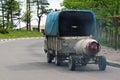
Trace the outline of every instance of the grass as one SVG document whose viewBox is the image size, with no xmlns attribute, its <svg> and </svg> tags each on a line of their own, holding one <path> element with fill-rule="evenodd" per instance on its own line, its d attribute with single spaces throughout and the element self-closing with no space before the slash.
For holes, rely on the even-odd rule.
<svg viewBox="0 0 120 80">
<path fill-rule="evenodd" d="M 8 30 L 9 33 L 5 34 L 0 34 L 0 39 L 6 39 L 15 38 L 19 38 L 32 37 L 42 37 L 43 35 L 44 34 L 36 31 L 32 31 L 20 30 Z"/>
</svg>

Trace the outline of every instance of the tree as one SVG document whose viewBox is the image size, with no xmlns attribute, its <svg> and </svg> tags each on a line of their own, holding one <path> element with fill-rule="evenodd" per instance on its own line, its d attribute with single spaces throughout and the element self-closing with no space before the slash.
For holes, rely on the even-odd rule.
<svg viewBox="0 0 120 80">
<path fill-rule="evenodd" d="M 21 18 L 22 21 L 26 23 L 30 20 L 31 20 L 32 16 L 28 14 L 31 14 L 33 12 L 28 10 L 27 10 L 23 15 Z M 28 27 L 27 25 L 27 31 L 28 29 L 29 25 Z"/>
<path fill-rule="evenodd" d="M 40 24 L 41 18 L 43 15 L 44 14 L 48 13 L 49 9 L 47 9 L 47 8 L 49 4 L 47 0 L 33 0 L 33 3 L 35 3 L 37 7 L 37 11 L 38 23 L 38 32 L 40 32 Z"/>
<path fill-rule="evenodd" d="M 1 4 L 1 8 L 2 16 L 1 14 L 2 18 L 1 17 L 2 21 L 2 24 L 1 25 L 3 29 L 5 28 L 5 24 L 4 17 L 5 19 L 4 12 L 5 12 L 4 7 L 4 0 L 0 0 Z"/>
<path fill-rule="evenodd" d="M 120 7 L 119 3 L 120 5 L 120 0 L 65 0 L 63 1 L 63 5 L 65 8 L 72 9 L 80 9 L 78 10 L 86 9 L 93 10 L 96 14 L 98 19 L 99 18 L 103 17 L 103 18 L 107 16 L 112 16 L 119 15 L 120 13 Z"/>
<path fill-rule="evenodd" d="M 4 7 L 3 7 L 5 11 L 5 17 L 7 20 L 7 28 L 13 28 L 14 22 L 13 24 L 13 19 L 18 18 L 16 17 L 20 15 L 20 9 L 21 11 L 20 6 L 20 2 L 18 2 L 14 0 L 5 0 L 4 3 Z M 9 26 L 9 24 L 10 24 L 10 25 Z"/>
<path fill-rule="evenodd" d="M 31 30 L 31 0 L 26 0 L 26 21 L 27 19 L 26 28 L 27 30 Z"/>
</svg>

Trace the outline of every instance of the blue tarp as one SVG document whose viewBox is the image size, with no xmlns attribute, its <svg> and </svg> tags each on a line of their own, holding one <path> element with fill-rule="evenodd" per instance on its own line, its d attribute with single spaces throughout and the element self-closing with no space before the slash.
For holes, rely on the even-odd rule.
<svg viewBox="0 0 120 80">
<path fill-rule="evenodd" d="M 47 16 L 47 18 L 45 28 L 45 35 L 50 35 L 54 36 L 58 35 L 58 23 L 59 19 L 58 21 L 59 15 L 60 12 L 56 11 L 52 12 L 50 12 Z"/>
<path fill-rule="evenodd" d="M 59 35 L 59 17 L 62 12 L 66 12 L 66 11 L 53 11 L 53 12 L 51 12 L 47 15 L 47 19 L 46 19 L 46 25 L 45 25 L 45 35 L 48 35 L 48 36 L 58 36 Z M 96 18 L 94 14 L 93 11 L 90 10 L 71 10 L 71 11 L 85 12 L 85 13 L 90 13 L 91 15 L 90 16 L 92 16 L 92 19 L 91 20 L 92 20 L 92 23 L 90 23 L 89 22 L 87 23 L 87 22 L 84 22 L 85 24 L 84 25 L 89 26 L 92 25 L 92 28 L 94 28 L 93 32 L 94 31 L 94 34 L 96 33 Z M 80 16 L 80 18 L 83 18 L 86 19 L 87 18 L 87 15 L 86 16 L 85 15 L 84 16 Z M 87 28 L 87 31 L 89 31 L 89 29 L 90 27 Z M 70 10 L 69 10 L 70 11 Z M 85 17 L 85 18 L 84 17 Z"/>
</svg>

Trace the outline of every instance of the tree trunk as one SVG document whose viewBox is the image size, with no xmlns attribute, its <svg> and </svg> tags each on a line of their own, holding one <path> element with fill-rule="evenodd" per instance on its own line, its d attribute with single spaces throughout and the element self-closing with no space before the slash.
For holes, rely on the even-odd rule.
<svg viewBox="0 0 120 80">
<path fill-rule="evenodd" d="M 10 28 L 13 29 L 13 13 L 11 9 L 11 15 L 10 13 L 11 17 L 11 23 Z"/>
<path fill-rule="evenodd" d="M 115 43 L 114 41 L 115 45 L 114 43 L 115 47 L 114 45 L 115 50 L 117 50 L 118 38 L 118 27 L 115 27 L 115 37 L 114 35 Z"/>
<path fill-rule="evenodd" d="M 41 16 L 38 16 L 38 20 L 39 18 L 38 23 L 38 32 L 40 32 L 40 28 Z"/>
<path fill-rule="evenodd" d="M 7 26 L 5 27 L 9 28 L 9 23 L 8 25 L 9 21 L 10 17 L 9 18 L 9 13 L 7 13 Z"/>
</svg>

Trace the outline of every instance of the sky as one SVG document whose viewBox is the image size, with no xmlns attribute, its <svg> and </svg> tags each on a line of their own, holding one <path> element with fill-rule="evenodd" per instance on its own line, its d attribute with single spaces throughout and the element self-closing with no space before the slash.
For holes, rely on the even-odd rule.
<svg viewBox="0 0 120 80">
<path fill-rule="evenodd" d="M 60 3 L 64 1 L 62 0 L 48 0 L 49 4 L 50 2 L 49 8 L 52 8 L 53 10 L 57 9 L 61 9 Z M 21 14 L 23 14 L 25 12 L 26 8 L 26 0 L 21 0 L 22 3 L 23 1 L 22 5 L 21 10 L 22 8 Z M 31 25 L 37 25 L 37 16 L 35 15 L 34 14 L 31 22 Z M 46 17 L 47 16 L 43 16 L 41 20 L 41 25 L 45 25 Z M 22 22 L 21 23 L 20 27 L 22 27 L 26 26 L 26 24 Z M 32 8 L 35 9 L 37 8 Z M 18 0 L 18 1 L 19 1 L 20 0 Z M 18 25 L 18 27 L 19 27 L 19 26 Z"/>
<path fill-rule="evenodd" d="M 61 9 L 60 3 L 64 1 L 62 0 L 49 0 L 47 1 L 51 4 L 50 5 L 49 7 L 53 9 L 57 9 L 55 8 L 60 9 Z"/>
</svg>

